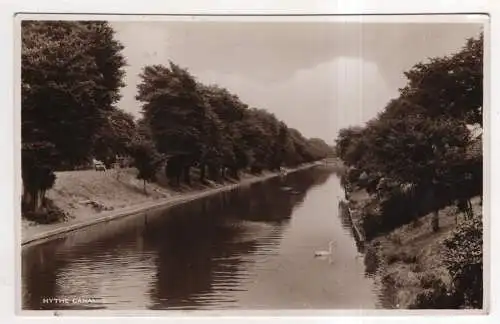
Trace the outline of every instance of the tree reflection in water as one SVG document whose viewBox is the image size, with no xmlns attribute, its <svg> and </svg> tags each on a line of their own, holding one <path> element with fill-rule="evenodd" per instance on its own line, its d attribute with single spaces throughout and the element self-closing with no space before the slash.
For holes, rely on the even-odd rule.
<svg viewBox="0 0 500 324">
<path fill-rule="evenodd" d="M 150 244 L 159 248 L 156 283 L 151 292 L 153 302 L 152 309 L 163 309 L 172 308 L 195 309 L 215 303 L 237 303 L 231 296 L 231 292 L 240 289 L 242 282 L 251 280 L 252 276 L 250 263 L 255 262 L 255 254 L 271 255 L 278 246 L 283 231 L 286 227 L 295 207 L 303 201 L 308 190 L 314 186 L 325 183 L 332 172 L 322 169 L 291 174 L 286 180 L 275 179 L 238 189 L 170 210 L 171 215 L 161 219 L 164 224 L 154 227 L 153 234 L 147 236 Z M 294 193 L 282 190 L 286 186 L 294 188 Z"/>
<path fill-rule="evenodd" d="M 120 271 L 120 263 L 134 255 L 134 262 L 151 262 L 154 269 L 147 290 L 150 309 L 185 308 L 202 308 L 213 303 L 233 303 L 231 293 L 241 288 L 241 283 L 252 278 L 252 266 L 259 256 L 275 253 L 293 211 L 304 199 L 308 191 L 313 187 L 325 183 L 331 174 L 330 170 L 319 168 L 290 174 L 284 179 L 277 178 L 175 207 L 148 217 L 147 223 L 140 217 L 115 221 L 97 228 L 91 228 L 86 232 L 71 234 L 66 238 L 25 249 L 22 257 L 23 309 L 57 309 L 58 305 L 41 303 L 42 297 L 56 297 L 69 290 L 76 292 L 98 292 L 101 284 L 98 280 L 109 280 L 109 276 L 99 275 L 99 267 Z M 87 281 L 88 287 L 61 287 L 61 284 L 71 285 L 71 279 L 59 283 L 58 276 L 75 266 L 75 262 L 84 262 L 92 271 L 92 275 L 100 277 L 94 281 Z M 84 237 L 83 243 L 79 243 L 71 235 Z M 135 278 L 123 278 L 121 284 L 125 285 Z M 293 191 L 282 190 L 285 186 L 292 187 Z M 123 296 L 127 298 L 134 299 L 134 296 Z"/>
</svg>

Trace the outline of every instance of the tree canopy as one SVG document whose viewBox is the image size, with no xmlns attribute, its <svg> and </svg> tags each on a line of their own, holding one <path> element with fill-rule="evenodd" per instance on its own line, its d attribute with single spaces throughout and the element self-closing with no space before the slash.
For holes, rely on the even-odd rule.
<svg viewBox="0 0 500 324">
<path fill-rule="evenodd" d="M 283 166 L 294 166 L 302 163 L 321 159 L 327 156 L 333 149 L 320 139 L 306 140 L 299 131 L 289 128 L 273 114 L 263 109 L 249 107 L 226 89 L 217 85 L 204 85 L 183 68 L 171 62 L 168 66 L 161 65 L 145 66 L 140 76 L 142 80 L 138 87 L 137 99 L 142 102 L 143 121 L 150 129 L 153 140 L 159 152 L 169 156 L 173 156 L 171 165 L 176 165 L 171 171 L 178 178 L 183 171 L 188 176 L 191 166 L 198 165 L 201 170 L 201 178 L 205 178 L 205 166 L 215 179 L 224 174 L 227 168 L 236 178 L 239 170 L 248 168 L 254 172 L 266 170 L 276 170 Z"/>
<path fill-rule="evenodd" d="M 407 85 L 400 90 L 400 95 L 389 102 L 381 113 L 362 127 L 351 127 L 340 131 L 336 143 L 336 151 L 350 170 L 349 178 L 354 184 L 371 192 L 376 189 L 380 197 L 399 199 L 393 195 L 395 188 L 400 191 L 407 185 L 411 185 L 413 195 L 416 191 L 432 193 L 429 202 L 436 211 L 451 200 L 466 198 L 478 190 L 468 190 L 470 186 L 482 186 L 482 172 L 481 161 L 467 159 L 472 143 L 468 124 L 482 124 L 482 75 L 483 35 L 476 39 L 469 39 L 461 50 L 454 54 L 418 63 L 405 73 L 408 80 Z M 408 203 L 408 208 L 415 208 Z"/>
<path fill-rule="evenodd" d="M 125 61 L 121 53 L 123 46 L 114 39 L 114 30 L 105 22 L 41 21 L 22 21 L 22 58 L 21 67 L 22 87 L 21 91 L 23 160 L 23 184 L 37 192 L 45 187 L 37 184 L 41 175 L 46 174 L 49 179 L 54 178 L 53 171 L 59 168 L 75 166 L 87 160 L 94 150 L 94 145 L 102 130 L 107 128 L 110 115 L 116 114 L 115 104 L 119 98 L 119 90 L 123 85 L 122 78 Z M 42 158 L 49 155 L 58 157 L 49 159 Z M 42 182 L 48 184 L 48 180 Z"/>
</svg>

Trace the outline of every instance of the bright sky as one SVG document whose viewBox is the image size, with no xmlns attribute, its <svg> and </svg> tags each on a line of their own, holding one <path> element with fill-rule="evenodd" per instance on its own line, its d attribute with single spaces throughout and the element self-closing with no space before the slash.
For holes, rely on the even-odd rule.
<svg viewBox="0 0 500 324">
<path fill-rule="evenodd" d="M 168 64 L 168 60 L 185 67 L 203 83 L 216 83 L 227 88 L 251 106 L 269 110 L 290 126 L 299 129 L 306 137 L 320 137 L 332 144 L 339 129 L 352 125 L 364 123 L 381 111 L 389 100 L 397 96 L 397 89 L 405 85 L 403 73 L 416 63 L 429 57 L 446 55 L 458 51 L 468 37 L 477 36 L 481 29 L 481 24 L 423 23 L 376 23 L 304 22 L 300 23 L 268 22 L 112 22 L 118 38 L 125 46 L 124 53 L 127 59 L 126 82 L 120 107 L 136 116 L 140 116 L 140 104 L 134 100 L 139 80 L 138 76 L 143 66 L 151 64 Z"/>
</svg>

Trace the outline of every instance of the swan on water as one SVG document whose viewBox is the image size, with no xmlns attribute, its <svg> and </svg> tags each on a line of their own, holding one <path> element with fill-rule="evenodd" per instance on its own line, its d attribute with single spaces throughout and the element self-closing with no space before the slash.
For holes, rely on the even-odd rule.
<svg viewBox="0 0 500 324">
<path fill-rule="evenodd" d="M 322 256 L 330 256 L 332 253 L 333 247 L 335 244 L 335 242 L 331 241 L 329 243 L 329 250 L 327 251 L 316 251 L 314 255 L 317 257 Z"/>
</svg>

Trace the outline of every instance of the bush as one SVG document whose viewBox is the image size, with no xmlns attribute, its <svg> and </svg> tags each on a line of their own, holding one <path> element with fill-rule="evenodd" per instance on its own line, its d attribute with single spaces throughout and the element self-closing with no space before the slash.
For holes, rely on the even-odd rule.
<svg viewBox="0 0 500 324">
<path fill-rule="evenodd" d="M 482 247 L 483 234 L 482 215 L 478 215 L 460 224 L 453 232 L 449 238 L 445 240 L 444 245 L 445 245 L 444 262 L 453 279 L 454 294 L 461 299 L 461 306 L 465 308 L 482 308 L 483 302 L 483 245 Z"/>
<path fill-rule="evenodd" d="M 371 275 L 375 274 L 377 270 L 380 265 L 380 259 L 378 253 L 379 246 L 379 242 L 376 242 L 367 246 L 366 246 L 364 262 L 365 266 L 365 270 L 367 274 Z"/>
<path fill-rule="evenodd" d="M 414 302 L 408 307 L 412 309 L 453 309 L 458 307 L 459 302 L 457 298 L 441 278 L 430 272 L 426 272 L 421 278 L 421 287 L 425 288 L 417 294 Z"/>
<path fill-rule="evenodd" d="M 55 205 L 52 201 L 48 199 L 44 199 L 43 205 L 39 210 L 35 211 L 28 211 L 30 210 L 23 211 L 23 216 L 28 220 L 30 220 L 40 224 L 48 224 L 55 223 L 67 220 L 68 214 Z"/>
<path fill-rule="evenodd" d="M 402 251 L 400 252 L 394 252 L 388 255 L 387 258 L 387 262 L 388 264 L 392 264 L 397 262 L 401 262 L 407 264 L 417 263 L 417 256 L 413 255 L 406 251 Z"/>
</svg>

